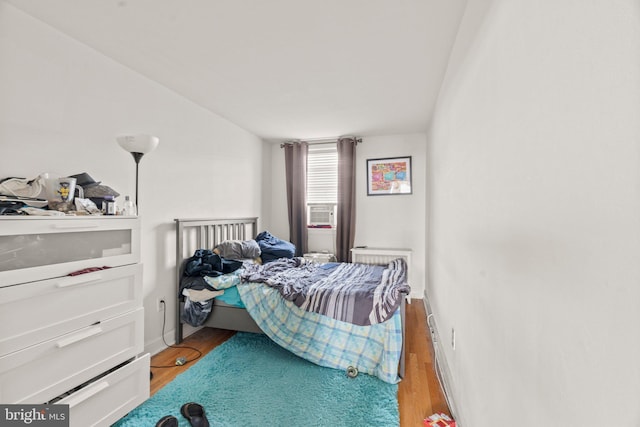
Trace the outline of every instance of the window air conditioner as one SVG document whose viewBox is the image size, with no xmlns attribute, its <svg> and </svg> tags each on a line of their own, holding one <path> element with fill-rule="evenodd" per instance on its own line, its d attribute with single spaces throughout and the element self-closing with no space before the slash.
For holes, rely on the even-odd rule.
<svg viewBox="0 0 640 427">
<path fill-rule="evenodd" d="M 335 223 L 334 218 L 334 211 L 335 205 L 331 204 L 320 204 L 316 205 L 309 205 L 309 225 L 314 226 L 334 226 Z"/>
</svg>

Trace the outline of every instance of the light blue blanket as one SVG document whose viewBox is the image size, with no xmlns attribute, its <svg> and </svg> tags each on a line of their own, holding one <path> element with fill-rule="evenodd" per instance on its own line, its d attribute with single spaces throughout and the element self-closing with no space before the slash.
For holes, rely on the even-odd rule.
<svg viewBox="0 0 640 427">
<path fill-rule="evenodd" d="M 249 282 L 238 285 L 238 291 L 248 311 L 261 329 L 275 342 L 297 355 L 319 365 L 347 371 L 352 366 L 360 372 L 376 376 L 386 382 L 395 383 L 399 382 L 398 368 L 402 352 L 402 324 L 399 308 L 389 320 L 369 326 L 363 326 L 341 321 L 317 313 L 309 312 L 282 298 L 278 291 L 262 284 Z"/>
</svg>

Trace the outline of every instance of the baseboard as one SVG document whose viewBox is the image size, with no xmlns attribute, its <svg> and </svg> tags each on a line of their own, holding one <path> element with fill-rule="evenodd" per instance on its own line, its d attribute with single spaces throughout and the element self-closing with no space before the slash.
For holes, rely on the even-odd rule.
<svg viewBox="0 0 640 427">
<path fill-rule="evenodd" d="M 431 309 L 427 296 L 423 298 L 427 318 L 427 322 L 434 351 L 436 373 L 446 400 L 451 414 L 456 421 L 457 427 L 463 427 L 464 423 L 462 419 L 462 415 L 455 404 L 454 397 L 455 396 L 452 377 L 446 358 L 445 354 L 440 345 L 441 341 L 436 324 L 435 317 Z"/>
<path fill-rule="evenodd" d="M 167 348 L 165 342 L 170 345 L 173 345 L 175 342 L 175 331 L 171 331 L 165 332 L 164 341 L 161 336 L 149 342 L 146 342 L 144 348 L 144 353 L 148 353 L 152 355 L 152 356 L 157 354 Z"/>
</svg>

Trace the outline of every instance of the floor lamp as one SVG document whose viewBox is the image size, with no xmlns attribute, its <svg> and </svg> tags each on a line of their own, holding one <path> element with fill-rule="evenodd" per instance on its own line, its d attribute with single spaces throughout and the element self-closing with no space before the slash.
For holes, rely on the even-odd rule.
<svg viewBox="0 0 640 427">
<path fill-rule="evenodd" d="M 131 153 L 136 164 L 136 175 L 135 198 L 136 207 L 139 214 L 138 187 L 139 178 L 138 173 L 139 163 L 144 154 L 146 154 L 154 150 L 159 145 L 159 138 L 151 135 L 141 134 L 128 136 L 118 136 L 116 139 L 119 145 L 125 150 Z"/>
</svg>

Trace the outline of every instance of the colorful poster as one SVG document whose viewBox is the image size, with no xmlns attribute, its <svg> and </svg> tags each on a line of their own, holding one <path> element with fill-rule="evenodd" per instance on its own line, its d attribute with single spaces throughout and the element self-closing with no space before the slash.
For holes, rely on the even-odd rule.
<svg viewBox="0 0 640 427">
<path fill-rule="evenodd" d="M 411 181 L 411 157 L 371 159 L 367 159 L 367 169 L 368 195 L 379 195 L 408 194 L 412 194 Z"/>
</svg>

